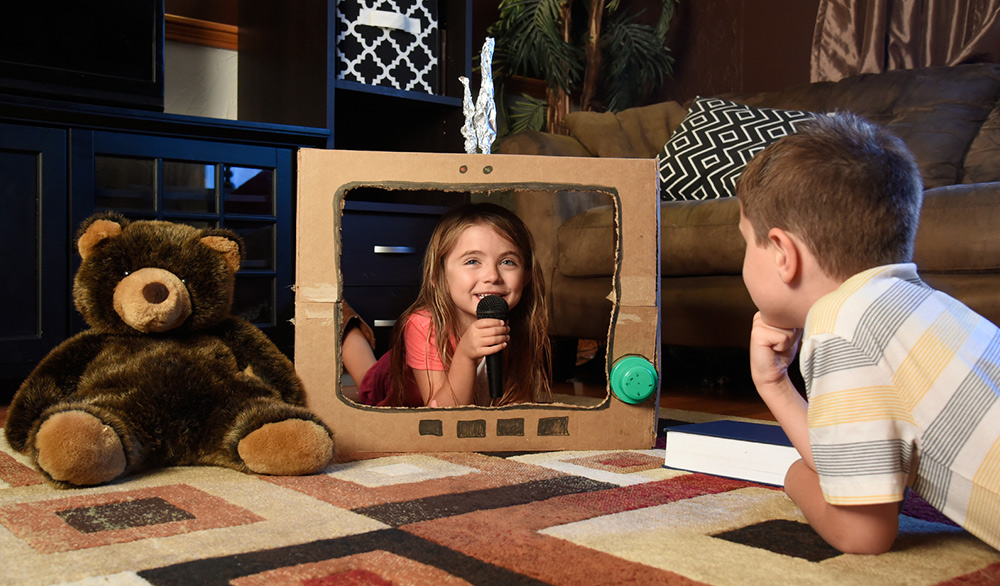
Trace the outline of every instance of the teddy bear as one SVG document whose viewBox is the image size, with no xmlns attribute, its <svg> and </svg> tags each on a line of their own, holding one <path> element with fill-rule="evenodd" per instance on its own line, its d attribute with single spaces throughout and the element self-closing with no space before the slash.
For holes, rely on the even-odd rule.
<svg viewBox="0 0 1000 586">
<path fill-rule="evenodd" d="M 175 465 L 214 465 L 265 475 L 301 475 L 320 471 L 333 456 L 333 433 L 305 405 L 303 388 L 291 362 L 254 324 L 230 314 L 236 272 L 243 259 L 243 241 L 233 232 L 221 229 L 199 229 L 179 223 L 127 219 L 118 213 L 98 213 L 81 224 L 76 245 L 82 260 L 74 281 L 73 302 L 90 328 L 62 342 L 43 359 L 20 386 L 9 407 L 5 436 L 12 448 L 29 455 L 46 478 L 59 487 L 99 485 L 144 469 Z"/>
</svg>

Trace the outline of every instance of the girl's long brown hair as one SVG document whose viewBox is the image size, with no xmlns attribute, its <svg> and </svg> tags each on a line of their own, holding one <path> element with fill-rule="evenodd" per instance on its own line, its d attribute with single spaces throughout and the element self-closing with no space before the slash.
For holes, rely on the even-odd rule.
<svg viewBox="0 0 1000 586">
<path fill-rule="evenodd" d="M 398 318 L 392 334 L 391 357 L 392 380 L 391 405 L 405 405 L 406 378 L 412 376 L 406 365 L 404 331 L 406 323 L 415 312 L 426 311 L 431 317 L 435 337 L 434 342 L 446 370 L 450 367 L 454 351 L 451 341 L 463 333 L 454 330 L 457 310 L 449 293 L 445 271 L 445 261 L 462 232 L 473 225 L 483 225 L 491 227 L 514 244 L 522 255 L 528 280 L 519 302 L 509 313 L 510 341 L 503 351 L 504 389 L 498 405 L 550 400 L 551 352 L 547 330 L 548 322 L 543 275 L 540 266 L 535 262 L 533 238 L 522 220 L 511 211 L 497 204 L 481 203 L 461 206 L 450 211 L 442 217 L 430 239 L 424 256 L 422 284 L 418 299 Z"/>
</svg>

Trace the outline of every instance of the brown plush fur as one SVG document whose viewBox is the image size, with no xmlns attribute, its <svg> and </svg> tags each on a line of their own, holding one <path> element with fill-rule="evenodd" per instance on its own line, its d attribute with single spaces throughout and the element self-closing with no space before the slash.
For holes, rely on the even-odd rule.
<svg viewBox="0 0 1000 586">
<path fill-rule="evenodd" d="M 12 447 L 32 456 L 40 470 L 59 486 L 100 484 L 145 468 L 169 465 L 207 464 L 266 474 L 305 474 L 319 471 L 333 455 L 332 433 L 304 405 L 304 394 L 291 362 L 252 324 L 230 315 L 235 273 L 242 259 L 242 241 L 232 232 L 154 221 L 129 221 L 117 214 L 102 214 L 84 221 L 77 239 L 82 261 L 74 283 L 75 304 L 91 328 L 69 339 L 51 351 L 20 387 L 10 406 L 5 432 Z"/>
</svg>

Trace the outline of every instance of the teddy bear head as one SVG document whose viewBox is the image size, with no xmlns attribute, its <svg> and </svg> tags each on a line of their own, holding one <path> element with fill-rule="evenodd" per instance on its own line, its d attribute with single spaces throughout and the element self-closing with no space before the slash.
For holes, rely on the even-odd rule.
<svg viewBox="0 0 1000 586">
<path fill-rule="evenodd" d="M 74 282 L 74 304 L 91 328 L 106 333 L 123 334 L 176 333 L 200 331 L 218 324 L 229 315 L 233 297 L 235 275 L 243 259 L 243 242 L 234 232 L 218 229 L 199 229 L 186 225 L 161 221 L 131 221 L 116 213 L 103 213 L 91 217 L 81 225 L 76 244 L 82 260 Z"/>
</svg>

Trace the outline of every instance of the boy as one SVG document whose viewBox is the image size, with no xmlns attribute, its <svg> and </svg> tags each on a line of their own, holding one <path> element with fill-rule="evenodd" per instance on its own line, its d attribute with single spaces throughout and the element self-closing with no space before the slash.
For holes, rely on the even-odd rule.
<svg viewBox="0 0 1000 586">
<path fill-rule="evenodd" d="M 741 206 L 740 230 L 747 244 L 742 276 L 757 307 L 750 340 L 751 372 L 756 388 L 802 457 L 786 472 L 785 489 L 817 532 L 831 545 L 846 553 L 881 553 L 889 550 L 898 534 L 898 512 L 908 487 L 993 548 L 1000 548 L 1000 329 L 956 300 L 923 284 L 910 262 L 923 194 L 918 168 L 901 139 L 853 114 L 836 114 L 800 124 L 799 131 L 772 144 L 749 162 L 736 187 Z M 809 403 L 797 391 L 786 373 L 801 339 L 800 363 Z"/>
</svg>

